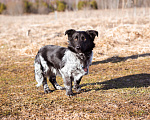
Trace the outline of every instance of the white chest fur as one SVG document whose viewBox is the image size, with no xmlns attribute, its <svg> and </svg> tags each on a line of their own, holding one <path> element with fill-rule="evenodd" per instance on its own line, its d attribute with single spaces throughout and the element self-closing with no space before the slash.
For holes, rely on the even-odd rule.
<svg viewBox="0 0 150 120">
<path fill-rule="evenodd" d="M 86 74 L 86 73 L 83 68 L 83 64 L 82 60 L 79 59 L 76 55 L 76 53 L 74 53 L 69 50 L 68 49 L 65 53 L 65 54 L 62 60 L 65 64 L 64 66 L 60 71 L 61 74 L 63 78 L 66 76 L 70 77 L 73 76 L 74 78 L 74 80 L 78 80 L 79 79 Z M 93 54 L 92 52 L 89 59 L 87 62 L 88 63 L 86 67 L 88 68 L 91 63 Z"/>
</svg>

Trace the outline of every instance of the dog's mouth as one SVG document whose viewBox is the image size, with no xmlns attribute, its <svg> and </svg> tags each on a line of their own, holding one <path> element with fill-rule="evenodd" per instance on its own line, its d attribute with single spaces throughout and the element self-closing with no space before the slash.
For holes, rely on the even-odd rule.
<svg viewBox="0 0 150 120">
<path fill-rule="evenodd" d="M 81 50 L 77 48 L 75 48 L 72 46 L 67 47 L 73 52 L 77 53 L 81 53 Z"/>
<path fill-rule="evenodd" d="M 77 52 L 81 52 L 81 46 L 77 45 L 75 48 Z"/>
</svg>

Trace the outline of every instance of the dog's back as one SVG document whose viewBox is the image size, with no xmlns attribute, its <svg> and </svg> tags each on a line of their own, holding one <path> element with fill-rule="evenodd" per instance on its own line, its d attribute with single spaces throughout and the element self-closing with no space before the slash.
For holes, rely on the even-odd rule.
<svg viewBox="0 0 150 120">
<path fill-rule="evenodd" d="M 58 69 L 62 68 L 63 66 L 63 64 L 62 59 L 67 48 L 62 47 L 53 45 L 48 45 L 43 47 L 38 51 L 38 52 L 35 58 L 35 79 L 36 79 L 38 83 L 37 86 L 40 86 L 42 83 L 44 79 L 45 76 L 46 78 L 49 73 L 52 76 L 56 76 L 54 75 L 58 74 Z M 41 76 L 45 75 L 44 76 L 44 77 Z"/>
</svg>

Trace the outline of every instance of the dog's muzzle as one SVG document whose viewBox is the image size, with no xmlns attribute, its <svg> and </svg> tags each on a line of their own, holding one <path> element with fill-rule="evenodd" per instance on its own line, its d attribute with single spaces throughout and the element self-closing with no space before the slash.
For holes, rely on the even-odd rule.
<svg viewBox="0 0 150 120">
<path fill-rule="evenodd" d="M 81 48 L 78 44 L 76 47 L 77 51 L 78 50 Z"/>
<path fill-rule="evenodd" d="M 81 52 L 81 46 L 77 45 L 75 48 L 77 52 Z"/>
</svg>

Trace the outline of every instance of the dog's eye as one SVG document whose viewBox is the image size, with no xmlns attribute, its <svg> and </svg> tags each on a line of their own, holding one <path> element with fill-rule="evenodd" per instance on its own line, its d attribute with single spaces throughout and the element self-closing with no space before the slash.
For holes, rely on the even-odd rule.
<svg viewBox="0 0 150 120">
<path fill-rule="evenodd" d="M 79 39 L 75 38 L 74 41 L 77 41 Z"/>
<path fill-rule="evenodd" d="M 78 37 L 76 36 L 74 40 L 74 41 L 78 41 Z"/>
<path fill-rule="evenodd" d="M 86 38 L 82 36 L 81 40 L 82 39 L 84 41 L 86 41 Z"/>
</svg>

